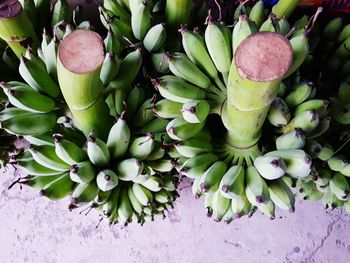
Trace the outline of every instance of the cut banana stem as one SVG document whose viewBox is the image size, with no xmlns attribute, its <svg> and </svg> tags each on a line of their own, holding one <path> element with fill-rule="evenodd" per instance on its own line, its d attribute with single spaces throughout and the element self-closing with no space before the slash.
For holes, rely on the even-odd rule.
<svg viewBox="0 0 350 263">
<path fill-rule="evenodd" d="M 288 39 L 276 33 L 266 32 L 259 32 L 246 38 L 238 47 L 229 74 L 228 87 L 227 114 L 223 116 L 223 120 L 230 132 L 230 144 L 236 147 L 248 147 L 256 143 L 260 136 L 261 129 L 269 109 L 271 103 L 276 97 L 282 78 L 289 68 L 292 62 L 293 54 L 292 48 Z M 249 121 L 239 122 L 233 121 L 238 119 L 243 120 L 249 117 Z"/>
<path fill-rule="evenodd" d="M 7 43 L 18 57 L 25 54 L 26 49 L 29 45 L 35 48 L 39 47 L 39 41 L 34 29 L 33 25 L 29 19 L 26 13 L 23 9 L 19 1 L 7 0 L 1 1 L 0 14 L 0 38 L 6 41 Z"/>
<path fill-rule="evenodd" d="M 60 43 L 58 54 L 58 78 L 63 95 L 69 107 L 78 126 L 87 136 L 93 129 L 97 137 L 105 139 L 107 136 L 112 123 L 100 116 L 109 116 L 109 109 L 102 96 L 102 90 L 103 86 L 100 77 L 101 69 L 105 56 L 103 41 L 97 33 L 85 30 L 77 30 L 69 35 Z"/>
</svg>

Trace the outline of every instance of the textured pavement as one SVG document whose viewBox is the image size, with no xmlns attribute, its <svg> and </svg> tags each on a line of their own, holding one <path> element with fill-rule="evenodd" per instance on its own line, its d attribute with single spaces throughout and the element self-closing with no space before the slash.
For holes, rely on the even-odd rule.
<svg viewBox="0 0 350 263">
<path fill-rule="evenodd" d="M 195 200 L 191 194 L 188 181 L 183 182 L 180 199 L 176 203 L 176 207 L 165 220 L 158 218 L 155 222 L 147 223 L 143 226 L 133 225 L 126 227 L 117 226 L 109 227 L 105 221 L 96 229 L 99 217 L 97 212 L 91 212 L 88 216 L 80 215 L 78 211 L 69 212 L 67 208 L 68 200 L 53 202 L 39 196 L 37 191 L 27 187 L 20 190 L 19 185 L 7 191 L 8 186 L 13 180 L 13 169 L 4 173 L 0 171 L 0 262 L 79 262 L 105 262 L 139 262 L 146 263 L 169 262 L 204 263 L 209 262 L 258 263 L 263 262 L 275 263 L 314 262 L 321 263 L 330 262 L 343 263 L 350 262 L 350 215 L 338 210 L 330 212 L 324 210 L 321 203 L 298 202 L 295 213 L 291 214 L 278 210 L 276 219 L 271 221 L 258 212 L 251 218 L 243 218 L 228 225 L 214 222 L 206 217 L 202 205 L 203 199 Z"/>
</svg>

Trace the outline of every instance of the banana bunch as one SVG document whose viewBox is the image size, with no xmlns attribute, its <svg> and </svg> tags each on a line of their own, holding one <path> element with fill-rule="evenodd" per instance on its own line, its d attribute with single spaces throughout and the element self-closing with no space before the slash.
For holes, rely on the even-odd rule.
<svg viewBox="0 0 350 263">
<path fill-rule="evenodd" d="M 127 121 L 125 112 L 123 112 L 111 129 L 107 141 L 103 141 L 92 134 L 87 137 L 87 142 L 81 143 L 82 134 L 70 127 L 61 127 L 62 133 L 56 133 L 50 138 L 49 134 L 37 136 L 25 136 L 27 140 L 31 142 L 31 146 L 13 160 L 29 176 L 19 182 L 40 189 L 40 194 L 54 201 L 71 195 L 70 209 L 84 205 L 101 210 L 110 223 L 118 222 L 125 225 L 135 220 L 142 224 L 148 220 L 153 220 L 154 215 L 163 215 L 166 210 L 170 208 L 177 197 L 176 189 L 177 183 L 171 172 L 174 166 L 173 160 L 167 156 L 162 135 L 157 132 L 151 132 L 152 128 L 143 135 L 141 131 L 130 129 L 135 127 L 131 120 Z M 135 108 L 142 116 L 147 109 L 143 103 Z M 142 127 L 144 131 L 148 128 Z"/>
</svg>

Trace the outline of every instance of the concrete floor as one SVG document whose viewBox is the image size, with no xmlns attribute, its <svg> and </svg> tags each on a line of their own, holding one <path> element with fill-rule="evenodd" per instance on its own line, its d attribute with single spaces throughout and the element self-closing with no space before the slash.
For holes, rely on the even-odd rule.
<svg viewBox="0 0 350 263">
<path fill-rule="evenodd" d="M 98 214 L 94 211 L 87 216 L 81 215 L 76 211 L 70 213 L 67 209 L 68 200 L 53 202 L 39 196 L 37 192 L 27 187 L 20 190 L 18 186 L 8 191 L 7 187 L 13 179 L 13 170 L 6 173 L 0 173 L 0 262 L 75 262 L 104 262 L 136 262 L 149 263 L 165 262 L 169 263 L 176 262 L 197 263 L 215 262 L 251 263 L 249 262 L 290 263 L 294 262 L 341 263 L 350 262 L 350 215 L 340 211 L 326 212 L 319 203 L 298 202 L 296 211 L 293 215 L 279 210 L 276 219 L 272 221 L 258 213 L 251 218 L 243 218 L 229 225 L 216 223 L 206 218 L 202 205 L 202 200 L 194 200 L 188 186 L 190 182 L 184 182 L 181 197 L 177 202 L 176 207 L 165 220 L 159 219 L 152 223 L 147 223 L 143 226 L 131 225 L 125 228 L 119 226 L 109 227 L 105 221 L 96 229 Z"/>
</svg>

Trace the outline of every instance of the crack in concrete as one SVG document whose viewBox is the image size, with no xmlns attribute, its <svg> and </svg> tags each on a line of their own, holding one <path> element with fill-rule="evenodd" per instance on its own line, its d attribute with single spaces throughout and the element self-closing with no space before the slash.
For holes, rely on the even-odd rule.
<svg viewBox="0 0 350 263">
<path fill-rule="evenodd" d="M 343 211 L 341 210 L 339 216 L 331 222 L 329 223 L 327 227 L 327 231 L 326 235 L 322 238 L 320 244 L 314 248 L 308 256 L 303 259 L 303 262 L 315 262 L 314 259 L 317 254 L 320 250 L 325 244 L 325 243 L 332 233 L 334 229 L 335 224 L 341 220 Z"/>
<path fill-rule="evenodd" d="M 242 247 L 240 243 L 238 242 L 233 242 L 228 240 L 224 240 L 224 243 L 231 245 L 237 248 L 241 248 Z"/>
</svg>

